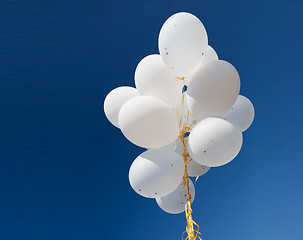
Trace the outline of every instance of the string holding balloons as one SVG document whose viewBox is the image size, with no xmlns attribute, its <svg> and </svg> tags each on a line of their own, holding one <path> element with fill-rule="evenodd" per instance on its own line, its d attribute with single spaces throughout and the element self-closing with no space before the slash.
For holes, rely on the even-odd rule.
<svg viewBox="0 0 303 240">
<path fill-rule="evenodd" d="M 163 211 L 172 214 L 177 214 L 185 211 L 187 223 L 186 232 L 186 240 L 202 239 L 198 224 L 193 221 L 192 212 L 192 205 L 195 195 L 195 187 L 189 177 L 196 177 L 196 181 L 202 175 L 208 172 L 210 168 L 222 166 L 233 160 L 238 154 L 242 146 L 243 133 L 252 124 L 254 117 L 254 107 L 249 99 L 239 94 L 240 90 L 240 77 L 235 67 L 226 61 L 219 59 L 217 53 L 208 43 L 208 37 L 204 26 L 200 20 L 190 13 L 181 12 L 173 15 L 167 19 L 160 30 L 158 42 L 159 54 L 148 55 L 139 62 L 134 75 L 136 88 L 124 86 L 112 90 L 106 97 L 104 103 L 104 112 L 109 121 L 115 126 L 121 129 L 122 134 L 131 142 L 136 145 L 147 149 L 134 160 L 129 171 L 129 182 L 135 192 L 144 197 L 155 198 L 156 202 Z"/>
</svg>

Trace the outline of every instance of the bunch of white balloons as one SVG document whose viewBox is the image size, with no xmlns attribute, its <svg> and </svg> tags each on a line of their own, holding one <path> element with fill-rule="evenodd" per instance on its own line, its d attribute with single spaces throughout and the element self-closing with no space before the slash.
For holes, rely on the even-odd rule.
<svg viewBox="0 0 303 240">
<path fill-rule="evenodd" d="M 194 177 L 204 174 L 212 167 L 222 166 L 235 158 L 239 152 L 242 145 L 242 134 L 252 123 L 254 116 L 254 108 L 249 99 L 239 94 L 240 88 L 240 79 L 237 71 L 234 66 L 227 62 L 219 59 L 214 49 L 208 45 L 208 39 L 206 31 L 201 21 L 190 13 L 180 12 L 167 19 L 160 31 L 158 44 L 160 54 L 152 54 L 142 59 L 137 66 L 134 77 L 136 88 L 125 86 L 119 87 L 111 91 L 106 97 L 104 103 L 104 110 L 107 118 L 115 126 L 121 129 L 124 136 L 131 142 L 148 150 L 137 157 L 132 164 L 129 171 L 129 180 L 132 187 L 138 194 L 150 198 L 155 198 L 158 205 L 166 212 L 176 214 L 184 211 L 186 200 L 186 191 L 182 191 L 182 184 L 184 172 L 183 149 L 180 140 L 180 122 L 193 126 L 191 131 L 187 133 L 187 148 L 192 161 L 187 166 L 189 176 Z M 190 181 L 191 202 L 194 200 L 195 191 L 194 184 Z"/>
</svg>

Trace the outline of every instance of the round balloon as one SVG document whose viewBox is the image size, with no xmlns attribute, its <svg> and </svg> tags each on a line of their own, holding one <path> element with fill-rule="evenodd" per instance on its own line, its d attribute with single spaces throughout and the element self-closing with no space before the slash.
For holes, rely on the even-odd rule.
<svg viewBox="0 0 303 240">
<path fill-rule="evenodd" d="M 214 60 L 218 60 L 218 56 L 214 49 L 210 46 L 208 45 L 205 51 L 205 55 L 203 61 L 202 60 L 202 65 L 210 61 Z"/>
<path fill-rule="evenodd" d="M 177 140 L 175 141 L 174 142 L 163 147 L 161 148 L 165 148 L 169 150 L 174 151 L 176 147 L 177 143 L 178 144 Z"/>
<path fill-rule="evenodd" d="M 145 197 L 152 198 L 161 197 L 167 195 L 176 189 L 182 180 L 184 172 L 184 163 L 182 157 L 178 154 L 172 151 L 165 149 L 151 149 L 146 151 L 137 157 L 132 164 L 129 171 L 129 180 L 132 188 L 139 194 Z"/>
<path fill-rule="evenodd" d="M 200 164 L 193 160 L 191 160 L 187 165 L 188 175 L 191 177 L 195 177 L 203 175 L 209 171 L 210 169 L 211 168 L 205 165 Z"/>
<path fill-rule="evenodd" d="M 130 99 L 139 96 L 138 92 L 135 88 L 126 86 L 122 86 L 114 89 L 110 92 L 109 92 L 104 101 L 104 111 L 107 118 L 113 125 L 119 128 L 118 118 L 120 110 L 123 104 Z"/>
<path fill-rule="evenodd" d="M 183 12 L 175 14 L 168 18 L 162 27 L 160 31 L 158 43 L 159 47 L 159 51 L 162 58 L 166 65 L 172 70 L 180 77 L 187 76 L 192 73 L 203 60 L 205 50 L 208 44 L 208 40 L 206 31 L 202 23 L 198 18 L 193 15 L 189 13 Z"/>
<path fill-rule="evenodd" d="M 177 109 L 177 113 L 179 121 L 180 124 L 180 118 L 181 120 L 181 125 L 182 127 L 185 123 L 188 126 L 192 126 L 196 124 L 195 118 L 194 120 L 189 110 L 187 101 L 186 92 L 184 94 L 184 100 L 181 96 L 181 99 L 178 105 Z"/>
<path fill-rule="evenodd" d="M 177 214 L 182 212 L 185 211 L 185 207 L 187 200 L 187 190 L 186 185 L 183 189 L 183 184 L 180 185 L 180 186 L 171 193 L 165 196 L 158 198 L 156 198 L 156 201 L 159 207 L 164 211 L 171 214 Z M 191 203 L 193 203 L 195 196 L 195 189 L 194 185 L 190 179 L 189 180 L 189 189 L 191 197 Z"/>
<path fill-rule="evenodd" d="M 173 151 L 175 150 L 176 146 L 178 143 L 177 139 L 176 141 L 175 141 L 170 144 L 164 146 L 160 148 L 157 149 L 165 149 Z"/>
<path fill-rule="evenodd" d="M 189 109 L 194 119 L 201 120 L 207 117 L 214 116 L 218 116 L 222 115 L 232 107 L 236 100 L 238 96 L 240 88 L 240 79 L 237 70 L 229 63 L 225 61 L 219 60 L 214 60 L 205 64 L 196 72 L 192 76 L 190 81 L 188 85 L 187 95 L 187 100 Z"/>
<path fill-rule="evenodd" d="M 209 171 L 210 167 L 203 165 L 193 160 L 189 157 L 190 162 L 188 162 L 187 167 L 188 175 L 191 177 L 195 177 L 200 176 L 204 174 Z M 180 141 L 175 148 L 175 152 L 179 153 L 182 157 L 184 152 L 182 141 L 181 143 Z"/>
<path fill-rule="evenodd" d="M 254 109 L 253 105 L 249 99 L 244 96 L 240 95 L 239 95 L 235 103 L 231 109 L 223 115 L 223 119 L 229 121 L 234 124 L 243 132 L 249 128 L 253 121 L 255 112 Z"/>
<path fill-rule="evenodd" d="M 183 85 L 181 81 L 176 81 L 175 76 L 171 70 L 165 65 L 160 55 L 156 54 L 148 56 L 141 60 L 137 66 L 135 73 L 135 82 L 138 92 L 142 95 L 152 96 L 160 99 L 169 105 L 173 108 L 176 108 L 180 100 L 182 93 L 182 87 Z"/>
<path fill-rule="evenodd" d="M 205 119 L 201 121 L 196 125 L 192 131 L 189 136 L 188 143 L 188 149 L 189 153 L 193 160 L 203 165 L 211 167 L 215 167 L 224 165 L 234 159 L 239 152 L 241 148 L 242 144 L 242 134 L 240 130 L 231 123 L 223 119 L 210 117 Z"/>
<path fill-rule="evenodd" d="M 119 125 L 122 132 L 127 139 L 138 146 L 146 148 L 159 148 L 174 142 L 178 138 L 179 132 L 179 128 L 176 114 L 172 111 L 171 107 L 159 99 L 149 96 L 138 96 L 138 97 L 131 99 L 124 104 L 121 109 L 119 115 Z"/>
</svg>

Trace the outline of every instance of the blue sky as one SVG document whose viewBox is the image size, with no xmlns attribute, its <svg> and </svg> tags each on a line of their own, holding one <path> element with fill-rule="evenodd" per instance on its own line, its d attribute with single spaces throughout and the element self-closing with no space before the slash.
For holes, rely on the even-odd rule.
<svg viewBox="0 0 303 240">
<path fill-rule="evenodd" d="M 103 112 L 103 100 L 110 90 L 123 85 L 134 86 L 134 71 L 138 62 L 147 55 L 158 52 L 157 41 L 159 30 L 169 16 L 180 11 L 190 12 L 200 18 L 207 30 L 210 44 L 218 53 L 219 58 L 231 62 L 238 70 L 241 80 L 241 94 L 246 96 L 253 102 L 256 112 L 254 124 L 244 133 L 243 147 L 236 159 L 226 166 L 212 169 L 197 182 L 193 218 L 198 222 L 205 240 L 302 239 L 303 201 L 302 184 L 303 180 L 302 115 L 303 97 L 302 90 L 302 34 L 302 1 L 297 0 L 283 1 L 153 1 L 47 0 L 41 1 L 1 0 L 0 5 L 0 107 L 1 111 L 0 132 L 0 240 L 49 240 L 146 239 L 180 239 L 186 223 L 184 214 L 170 215 L 159 209 L 154 200 L 141 197 L 132 190 L 128 181 L 128 171 L 132 161 L 144 150 L 133 145 L 124 138 L 120 131 L 108 122 Z"/>
</svg>

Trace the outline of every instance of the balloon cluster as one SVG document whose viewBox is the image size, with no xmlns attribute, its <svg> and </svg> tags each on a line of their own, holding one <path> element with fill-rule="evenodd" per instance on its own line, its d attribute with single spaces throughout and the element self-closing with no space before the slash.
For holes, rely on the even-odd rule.
<svg viewBox="0 0 303 240">
<path fill-rule="evenodd" d="M 160 54 L 152 54 L 142 59 L 137 66 L 134 77 L 136 88 L 124 86 L 112 90 L 106 97 L 104 103 L 104 111 L 109 121 L 121 130 L 124 136 L 131 142 L 148 150 L 137 157 L 132 164 L 129 171 L 129 180 L 132 187 L 138 194 L 148 198 L 155 198 L 160 208 L 169 213 L 176 214 L 184 211 L 188 203 L 188 199 L 193 202 L 195 194 L 195 188 L 189 177 L 197 177 L 207 172 L 210 168 L 225 165 L 236 157 L 242 145 L 242 134 L 252 123 L 254 116 L 254 107 L 248 98 L 239 95 L 240 87 L 240 80 L 237 70 L 229 63 L 219 59 L 214 49 L 209 45 L 206 31 L 201 21 L 192 14 L 182 12 L 173 15 L 165 22 L 160 31 L 158 44 Z"/>
</svg>

